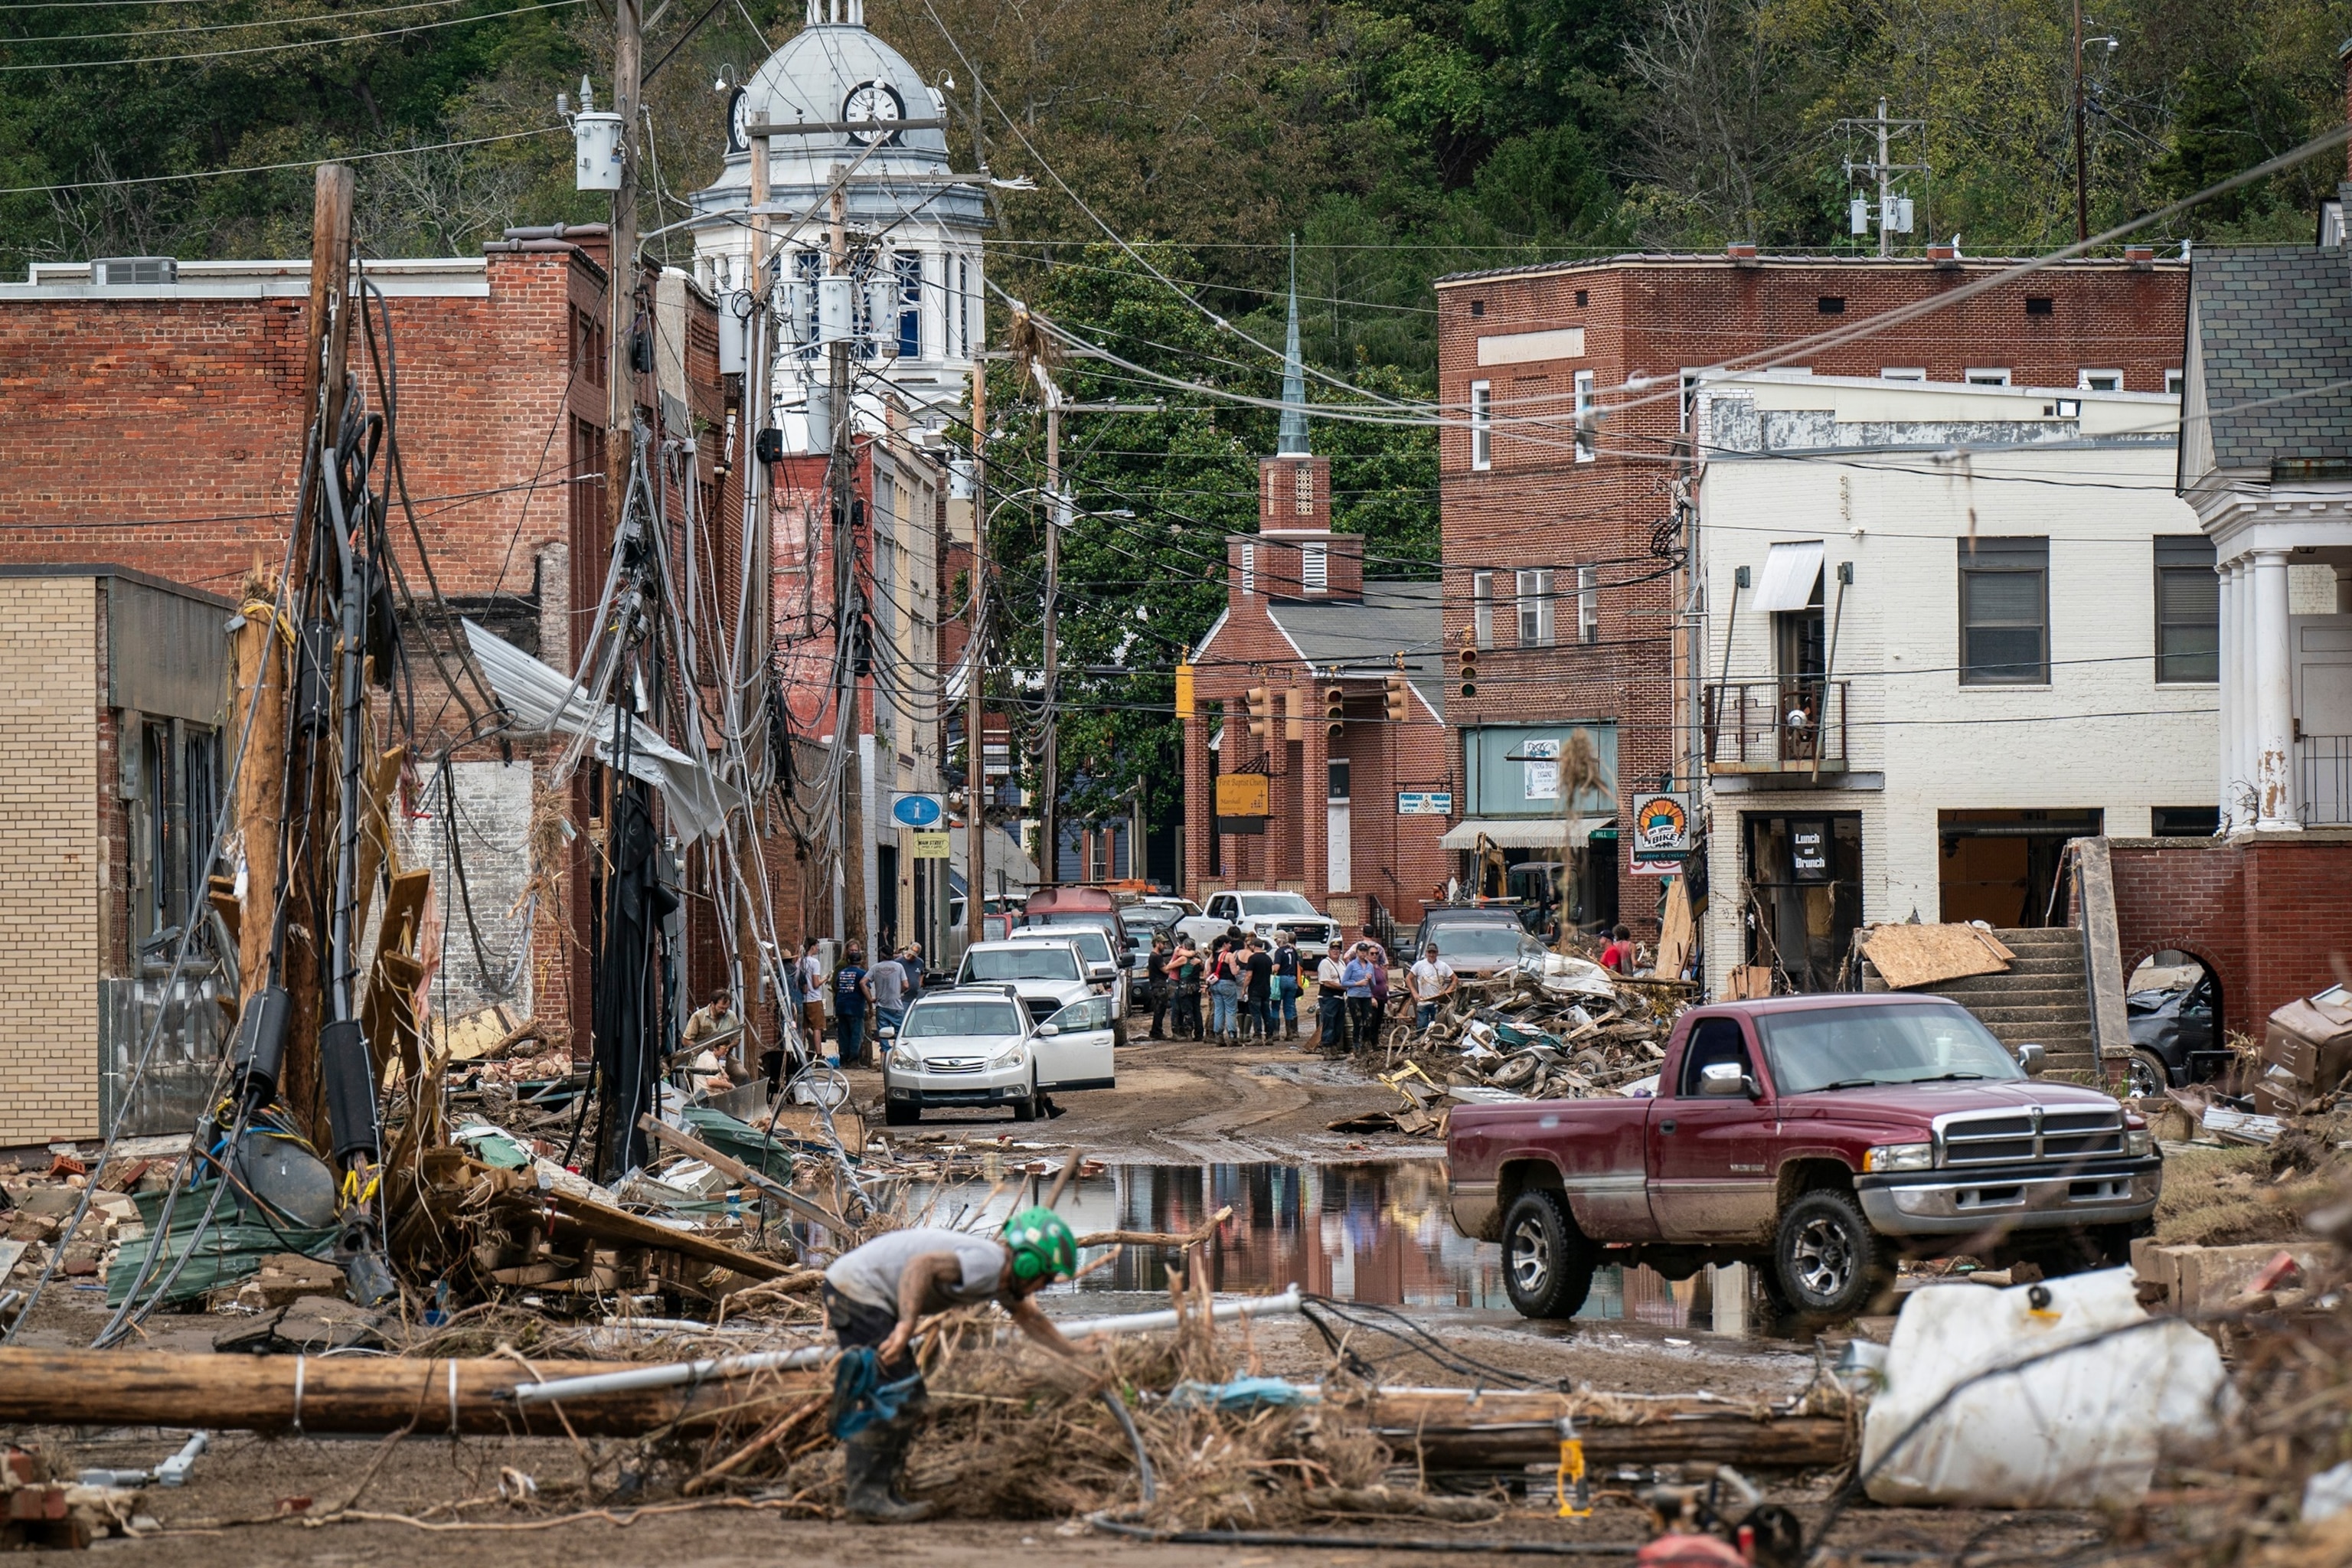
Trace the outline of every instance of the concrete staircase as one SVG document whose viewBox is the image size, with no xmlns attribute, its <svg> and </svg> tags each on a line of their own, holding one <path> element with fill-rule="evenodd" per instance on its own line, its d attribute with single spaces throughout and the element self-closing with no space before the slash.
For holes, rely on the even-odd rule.
<svg viewBox="0 0 2352 1568">
<path fill-rule="evenodd" d="M 2008 1047 L 2033 1041 L 2046 1047 L 2048 1070 L 2097 1074 L 2099 1065 L 2092 1039 L 2089 998 L 2082 931 L 2069 928 L 1998 930 L 1993 934 L 2016 955 L 2008 973 L 1959 978 L 1925 988 L 1924 993 L 1945 996 L 1963 1005 Z M 1864 962 L 1864 991 L 1884 994 L 1888 988 L 1873 966 Z"/>
</svg>

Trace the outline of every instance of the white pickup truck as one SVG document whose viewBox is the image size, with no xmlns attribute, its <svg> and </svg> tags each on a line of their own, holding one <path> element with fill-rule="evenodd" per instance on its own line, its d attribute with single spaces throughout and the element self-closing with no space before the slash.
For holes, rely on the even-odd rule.
<svg viewBox="0 0 2352 1568">
<path fill-rule="evenodd" d="M 1271 946 L 1282 930 L 1289 930 L 1303 958 L 1317 959 L 1343 936 L 1336 923 L 1318 913 L 1303 895 L 1295 892 L 1244 890 L 1212 894 L 1202 914 L 1179 921 L 1175 927 L 1202 947 L 1232 927 L 1263 936 Z"/>
</svg>

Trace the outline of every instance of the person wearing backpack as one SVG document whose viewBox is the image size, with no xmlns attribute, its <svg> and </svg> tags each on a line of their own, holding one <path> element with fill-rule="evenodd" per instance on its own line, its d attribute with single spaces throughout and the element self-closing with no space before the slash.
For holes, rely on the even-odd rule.
<svg viewBox="0 0 2352 1568">
<path fill-rule="evenodd" d="M 864 1066 L 864 1032 L 873 993 L 859 944 L 852 943 L 845 949 L 842 964 L 836 969 L 833 979 L 837 1049 L 842 1066 Z"/>
</svg>

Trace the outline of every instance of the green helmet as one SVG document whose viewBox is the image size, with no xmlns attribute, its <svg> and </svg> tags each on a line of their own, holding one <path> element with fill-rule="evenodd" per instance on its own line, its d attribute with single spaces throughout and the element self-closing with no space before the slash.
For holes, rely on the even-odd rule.
<svg viewBox="0 0 2352 1568">
<path fill-rule="evenodd" d="M 1008 1220 L 1001 1237 L 1012 1255 L 1012 1273 L 1015 1282 L 1027 1283 L 1048 1278 L 1066 1278 L 1075 1274 L 1077 1261 L 1076 1237 L 1066 1222 L 1050 1208 L 1035 1205 L 1016 1213 Z"/>
</svg>

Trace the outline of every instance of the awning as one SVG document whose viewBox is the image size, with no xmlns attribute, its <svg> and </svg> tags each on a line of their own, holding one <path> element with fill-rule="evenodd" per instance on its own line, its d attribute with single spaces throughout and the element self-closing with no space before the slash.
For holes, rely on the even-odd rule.
<svg viewBox="0 0 2352 1568">
<path fill-rule="evenodd" d="M 1823 541 L 1771 543 L 1750 608 L 1765 612 L 1798 611 L 1810 606 L 1822 572 L 1825 548 Z"/>
<path fill-rule="evenodd" d="M 521 731 L 586 735 L 597 757 L 610 765 L 614 725 L 612 709 L 593 706 L 588 693 L 562 673 L 503 640 L 470 618 L 463 622 L 470 647 L 500 703 L 514 716 Z M 724 831 L 727 813 L 745 805 L 740 792 L 717 779 L 708 763 L 690 758 L 632 716 L 625 715 L 630 757 L 628 773 L 660 788 L 669 810 L 668 828 L 683 842 Z"/>
<path fill-rule="evenodd" d="M 1440 847 L 1446 850 L 1475 850 L 1481 834 L 1496 847 L 1510 849 L 1556 849 L 1583 843 L 1595 831 L 1614 826 L 1614 816 L 1564 818 L 1468 819 L 1455 826 L 1441 837 Z"/>
</svg>

